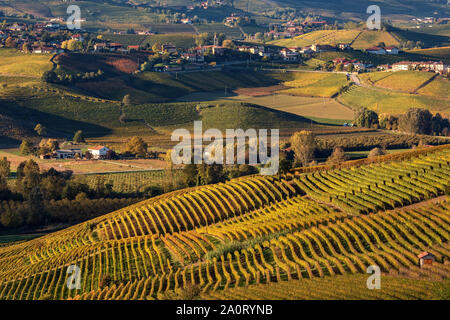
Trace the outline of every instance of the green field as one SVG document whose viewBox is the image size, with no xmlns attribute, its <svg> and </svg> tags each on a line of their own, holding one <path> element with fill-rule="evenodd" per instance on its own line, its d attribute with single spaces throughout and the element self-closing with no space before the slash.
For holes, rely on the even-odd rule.
<svg viewBox="0 0 450 320">
<path fill-rule="evenodd" d="M 413 93 L 417 89 L 423 84 L 436 75 L 428 72 L 406 71 L 401 71 L 399 72 L 393 72 L 388 76 L 381 79 L 375 82 L 375 86 L 388 89 L 406 92 L 407 93 Z"/>
<path fill-rule="evenodd" d="M 46 54 L 28 54 L 22 53 L 14 49 L 0 49 L 0 74 L 17 76 L 36 77 L 40 77 L 42 73 L 46 71 L 51 70 L 52 64 L 50 61 L 52 55 Z"/>
<path fill-rule="evenodd" d="M 418 93 L 422 95 L 426 95 L 435 97 L 439 97 L 448 99 L 450 96 L 450 81 L 446 79 L 441 77 L 438 77 L 424 87 L 419 90 L 418 89 Z"/>
<path fill-rule="evenodd" d="M 338 101 L 346 105 L 354 108 L 363 107 L 367 107 L 380 113 L 400 114 L 413 107 L 420 108 L 424 108 L 434 112 L 440 112 L 448 115 L 450 111 L 448 100 L 440 99 L 434 97 L 403 93 L 380 89 L 352 86 L 352 88 L 342 95 L 338 97 Z"/>
<path fill-rule="evenodd" d="M 117 193 L 127 195 L 141 193 L 152 187 L 161 187 L 168 182 L 168 178 L 170 174 L 163 170 L 157 170 L 153 171 L 145 171 L 121 173 L 95 174 L 91 175 L 77 176 L 79 180 L 87 183 L 90 187 L 94 187 L 96 182 L 99 177 L 108 183 L 112 183 L 112 190 Z M 181 170 L 173 170 L 173 179 L 181 182 L 182 174 Z"/>
<path fill-rule="evenodd" d="M 387 46 L 399 46 L 399 42 L 387 31 L 364 31 L 358 37 L 352 45 L 352 47 L 356 49 L 360 49 L 364 50 L 373 46 L 377 46 L 378 44 L 383 43 Z"/>
<path fill-rule="evenodd" d="M 287 86 L 292 88 L 284 91 L 287 94 L 291 94 L 296 96 L 327 97 L 332 97 L 338 94 L 343 86 L 347 85 L 347 79 L 344 74 L 328 73 L 297 72 L 294 74 L 295 80 L 283 83 Z"/>
</svg>

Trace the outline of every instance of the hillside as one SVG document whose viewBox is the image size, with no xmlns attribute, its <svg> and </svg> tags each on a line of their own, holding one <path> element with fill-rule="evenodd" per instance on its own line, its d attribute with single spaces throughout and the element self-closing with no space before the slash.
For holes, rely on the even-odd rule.
<svg viewBox="0 0 450 320">
<path fill-rule="evenodd" d="M 203 18 L 207 17 L 221 20 L 226 16 L 237 10 L 242 12 L 249 11 L 257 17 L 263 18 L 264 13 L 272 13 L 275 9 L 293 8 L 307 12 L 340 19 L 367 19 L 366 9 L 372 2 L 368 0 L 358 1 L 344 0 L 337 2 L 331 2 L 323 0 L 316 1 L 296 0 L 234 0 L 234 7 L 213 8 L 205 12 L 201 10 L 194 10 L 193 14 L 197 15 Z M 159 15 L 142 10 L 146 6 L 134 7 L 126 1 L 109 0 L 103 1 L 86 0 L 84 1 L 76 1 L 82 9 L 82 16 L 87 17 L 88 25 L 116 26 L 126 27 L 144 23 L 159 23 L 161 19 Z M 383 8 L 383 12 L 388 18 L 410 17 L 416 14 L 422 16 L 431 16 L 435 11 L 439 11 L 442 16 L 449 16 L 448 7 L 436 1 L 430 0 L 423 1 L 411 0 L 407 2 L 391 0 L 383 0 L 378 4 Z M 63 16 L 68 3 L 48 0 L 41 1 L 33 0 L 3 0 L 0 4 L 0 10 L 10 13 L 19 14 L 27 13 L 42 17 Z M 193 3 L 189 0 L 166 0 L 165 5 L 170 6 L 184 6 Z"/>
<path fill-rule="evenodd" d="M 437 257 L 433 274 L 448 279 L 449 269 L 440 262 L 449 258 L 450 203 L 448 197 L 440 197 L 450 184 L 449 147 L 441 146 L 378 158 L 373 162 L 345 163 L 339 168 L 301 168 L 286 176 L 276 177 L 252 176 L 219 184 L 182 190 L 156 197 L 69 228 L 30 241 L 0 246 L 0 299 L 174 299 L 199 290 L 190 299 L 203 295 L 213 297 L 228 298 L 232 287 L 238 298 L 252 298 L 257 285 L 262 298 L 282 295 L 277 288 L 292 286 L 297 293 L 289 297 L 308 298 L 300 293 L 304 284 L 312 288 L 317 283 L 323 283 L 320 297 L 336 298 L 334 288 L 324 284 L 333 281 L 348 285 L 347 278 L 365 274 L 368 265 L 378 265 L 384 273 L 417 275 L 417 254 L 427 249 Z M 400 291 L 397 285 L 399 280 L 391 279 L 379 296 L 391 295 L 398 298 L 408 296 L 417 298 L 432 295 L 424 290 L 429 284 L 410 286 L 407 281 Z M 71 264 L 80 267 L 80 289 L 69 290 L 65 285 L 69 276 L 66 271 Z M 358 297 L 365 296 L 356 286 L 353 292 Z M 311 279 L 299 286 L 298 279 Z"/>
</svg>

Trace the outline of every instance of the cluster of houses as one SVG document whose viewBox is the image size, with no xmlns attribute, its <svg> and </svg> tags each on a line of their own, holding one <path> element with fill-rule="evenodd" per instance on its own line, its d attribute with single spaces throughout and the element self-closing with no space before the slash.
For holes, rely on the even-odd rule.
<svg viewBox="0 0 450 320">
<path fill-rule="evenodd" d="M 305 28 L 308 27 L 318 28 L 323 27 L 328 25 L 327 21 L 305 21 L 301 22 L 293 20 L 295 21 L 289 21 L 285 24 L 279 23 L 273 23 L 269 24 L 270 31 L 266 32 L 264 36 L 276 39 L 288 39 L 296 37 L 301 35 L 305 33 Z"/>
<path fill-rule="evenodd" d="M 446 73 L 450 73 L 450 67 L 442 61 L 437 62 L 435 61 L 417 62 L 419 61 L 403 61 L 392 64 L 391 66 L 381 66 L 381 69 L 385 69 L 395 71 L 400 71 L 415 70 L 420 69 L 424 71 L 436 72 L 442 74 Z"/>
<path fill-rule="evenodd" d="M 356 59 L 338 58 L 337 58 L 333 60 L 334 65 L 337 66 L 338 64 L 342 64 L 343 68 L 347 68 L 351 65 L 353 65 L 355 71 L 363 71 L 374 66 L 371 64 L 364 63 Z"/>
</svg>

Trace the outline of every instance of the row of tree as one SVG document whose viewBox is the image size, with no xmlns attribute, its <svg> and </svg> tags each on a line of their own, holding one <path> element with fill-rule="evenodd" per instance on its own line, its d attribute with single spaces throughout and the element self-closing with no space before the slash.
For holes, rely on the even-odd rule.
<svg viewBox="0 0 450 320">
<path fill-rule="evenodd" d="M 354 123 L 359 127 L 374 128 L 381 128 L 391 130 L 397 130 L 412 134 L 439 135 L 448 136 L 450 133 L 450 124 L 449 119 L 443 117 L 437 112 L 434 116 L 428 109 L 418 108 L 411 108 L 407 110 L 407 112 L 399 116 L 384 114 L 380 116 L 374 111 L 364 107 L 361 107 L 355 113 Z"/>
</svg>

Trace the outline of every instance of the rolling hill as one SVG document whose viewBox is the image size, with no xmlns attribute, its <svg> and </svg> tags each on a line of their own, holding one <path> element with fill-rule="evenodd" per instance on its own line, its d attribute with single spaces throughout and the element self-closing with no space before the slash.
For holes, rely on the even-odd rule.
<svg viewBox="0 0 450 320">
<path fill-rule="evenodd" d="M 225 299 L 234 292 L 237 299 L 253 299 L 258 291 L 261 298 L 284 297 L 282 288 L 292 287 L 291 298 L 310 298 L 301 291 L 304 286 L 322 289 L 314 292 L 316 298 L 368 298 L 359 285 L 345 291 L 350 281 L 363 275 L 369 265 L 378 265 L 383 272 L 400 278 L 390 280 L 377 297 L 403 298 L 407 296 L 414 299 L 434 295 L 426 290 L 432 283 L 398 285 L 402 276 L 417 274 L 417 254 L 425 250 L 434 254 L 437 259 L 426 279 L 438 283 L 449 276 L 448 264 L 440 263 L 449 258 L 450 203 L 448 197 L 441 197 L 450 182 L 449 147 L 442 146 L 381 157 L 370 163 L 354 162 L 345 163 L 339 168 L 303 168 L 281 177 L 254 176 L 236 179 L 229 182 L 177 191 L 153 198 L 69 228 L 29 241 L 0 246 L 0 299 L 12 300 L 91 299 L 95 300 L 138 299 L 194 299 L 211 297 Z M 71 290 L 66 286 L 69 266 L 80 271 L 78 285 Z M 335 287 L 326 284 L 337 280 L 347 294 L 336 296 Z"/>
</svg>

